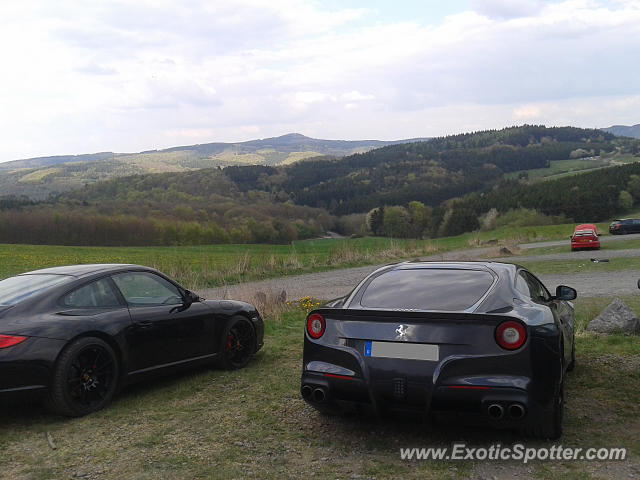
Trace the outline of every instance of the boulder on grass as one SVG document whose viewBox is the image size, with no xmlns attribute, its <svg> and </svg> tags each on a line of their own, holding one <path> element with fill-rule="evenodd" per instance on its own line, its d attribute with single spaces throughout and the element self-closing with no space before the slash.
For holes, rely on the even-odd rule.
<svg viewBox="0 0 640 480">
<path fill-rule="evenodd" d="M 640 321 L 634 310 L 629 307 L 623 302 L 617 298 L 609 305 L 595 318 L 587 324 L 587 330 L 602 333 L 640 333 Z"/>
</svg>

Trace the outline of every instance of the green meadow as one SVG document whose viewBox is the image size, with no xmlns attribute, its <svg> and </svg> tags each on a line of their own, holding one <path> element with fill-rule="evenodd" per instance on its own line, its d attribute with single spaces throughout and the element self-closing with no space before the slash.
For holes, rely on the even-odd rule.
<svg viewBox="0 0 640 480">
<path fill-rule="evenodd" d="M 192 288 L 212 287 L 260 279 L 369 264 L 381 263 L 427 256 L 454 250 L 482 247 L 514 246 L 522 242 L 565 239 L 573 232 L 573 224 L 531 227 L 504 227 L 488 232 L 479 232 L 450 237 L 426 240 L 393 239 L 376 237 L 306 240 L 284 245 L 245 244 L 161 247 L 96 247 L 0 244 L 0 278 L 28 271 L 55 266 L 85 263 L 131 263 L 154 267 L 166 273 Z M 599 228 L 604 228 L 607 224 L 599 224 Z"/>
</svg>

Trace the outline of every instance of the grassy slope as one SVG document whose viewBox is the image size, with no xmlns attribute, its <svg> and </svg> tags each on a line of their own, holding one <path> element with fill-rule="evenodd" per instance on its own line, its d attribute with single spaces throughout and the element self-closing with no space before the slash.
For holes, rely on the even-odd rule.
<svg viewBox="0 0 640 480">
<path fill-rule="evenodd" d="M 550 161 L 550 166 L 545 168 L 526 170 L 511 172 L 505 175 L 508 178 L 517 178 L 522 173 L 526 173 L 531 181 L 548 180 L 562 177 L 568 175 L 573 175 L 587 172 L 595 169 L 602 168 L 614 165 L 637 162 L 640 158 L 629 154 L 623 155 L 617 154 L 617 155 L 601 157 L 559 160 Z"/>
<path fill-rule="evenodd" d="M 601 168 L 610 164 L 598 157 L 597 159 L 571 159 L 550 161 L 550 167 L 512 172 L 506 175 L 507 178 L 517 178 L 520 173 L 527 173 L 530 180 L 548 179 L 560 175 L 570 173 L 584 172 L 595 168 Z"/>
<path fill-rule="evenodd" d="M 26 271 L 53 266 L 82 263 L 134 263 L 156 267 L 192 287 L 215 286 L 254 279 L 280 276 L 384 261 L 399 258 L 405 255 L 422 255 L 436 250 L 430 243 L 406 240 L 393 240 L 381 238 L 364 238 L 337 240 L 325 239 L 297 242 L 291 245 L 220 245 L 177 247 L 82 247 L 23 245 L 0 245 L 0 278 Z"/>
<path fill-rule="evenodd" d="M 566 238 L 573 230 L 573 225 L 555 225 L 542 227 L 501 228 L 490 232 L 482 232 L 424 241 L 377 238 L 343 239 L 321 239 L 296 242 L 292 245 L 219 245 L 176 247 L 84 247 L 0 244 L 0 278 L 35 269 L 61 265 L 84 263 L 133 263 L 156 267 L 193 288 L 217 286 L 251 280 L 361 265 L 381 263 L 402 259 L 408 259 L 447 251 L 495 244 L 515 244 L 520 242 Z"/>
<path fill-rule="evenodd" d="M 513 433 L 460 427 L 428 427 L 418 422 L 324 417 L 305 405 L 298 394 L 304 311 L 294 310 L 282 315 L 279 321 L 268 317 L 265 348 L 247 368 L 233 373 L 207 369 L 131 387 L 118 396 L 108 409 L 81 419 L 62 419 L 48 414 L 36 406 L 14 407 L 0 411 L 0 467 L 5 478 L 65 478 L 85 474 L 94 478 L 180 479 L 205 478 L 304 478 L 398 478 L 417 479 L 468 478 L 483 462 L 406 462 L 399 459 L 399 447 L 446 446 L 457 440 L 477 447 L 497 442 L 506 445 L 523 440 Z M 637 401 L 640 359 L 638 337 L 614 336 L 605 341 L 584 333 L 577 334 L 577 368 L 566 380 L 567 411 L 562 445 L 583 447 L 626 446 L 637 465 L 640 454 L 640 405 Z M 558 462 L 529 464 L 533 476 L 541 478 L 591 478 L 612 473 L 604 462 Z M 600 299 L 578 303 L 577 313 L 580 331 L 588 318 L 606 302 Z M 552 442 L 525 441 L 527 446 L 549 446 Z M 58 449 L 50 449 L 45 434 L 49 432 Z M 640 309 L 640 300 L 627 298 L 636 309 Z"/>
</svg>

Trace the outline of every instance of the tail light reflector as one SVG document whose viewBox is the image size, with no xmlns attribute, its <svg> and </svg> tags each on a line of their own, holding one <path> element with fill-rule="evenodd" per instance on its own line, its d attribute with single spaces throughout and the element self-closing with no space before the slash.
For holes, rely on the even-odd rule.
<svg viewBox="0 0 640 480">
<path fill-rule="evenodd" d="M 495 338 L 498 345 L 507 350 L 514 350 L 520 348 L 525 343 L 527 334 L 525 327 L 521 323 L 514 321 L 505 321 L 497 327 L 495 334 Z"/>
<path fill-rule="evenodd" d="M 325 333 L 326 323 L 324 317 L 318 313 L 314 313 L 309 316 L 307 320 L 307 332 L 312 338 L 317 339 L 321 337 Z"/>
<path fill-rule="evenodd" d="M 28 337 L 16 336 L 4 335 L 0 335 L 0 349 L 10 347 L 14 345 L 18 344 L 24 341 Z"/>
</svg>

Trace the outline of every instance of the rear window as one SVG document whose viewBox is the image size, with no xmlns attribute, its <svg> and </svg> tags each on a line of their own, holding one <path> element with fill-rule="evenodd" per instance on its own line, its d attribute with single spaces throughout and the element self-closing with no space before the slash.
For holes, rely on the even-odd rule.
<svg viewBox="0 0 640 480">
<path fill-rule="evenodd" d="M 8 278 L 0 281 L 0 305 L 13 305 L 33 295 L 56 285 L 73 280 L 73 277 L 65 275 L 41 274 L 32 274 L 28 275 L 21 275 Z"/>
<path fill-rule="evenodd" d="M 493 276 L 485 271 L 473 270 L 440 269 L 431 268 L 427 269 L 417 269 L 395 270 L 384 273 L 371 281 L 364 293 L 360 304 L 368 308 L 456 311 L 466 310 L 478 302 L 493 284 Z"/>
</svg>

